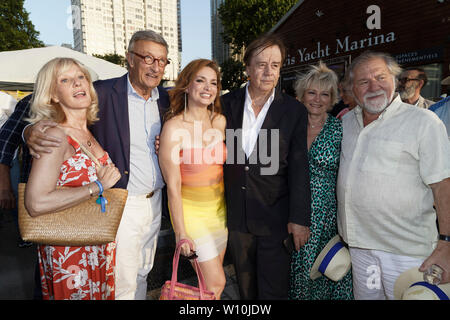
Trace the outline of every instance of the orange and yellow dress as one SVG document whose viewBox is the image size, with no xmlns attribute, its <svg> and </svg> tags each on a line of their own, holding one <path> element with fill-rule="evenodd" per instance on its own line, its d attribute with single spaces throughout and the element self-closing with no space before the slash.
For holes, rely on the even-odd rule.
<svg viewBox="0 0 450 320">
<path fill-rule="evenodd" d="M 228 233 L 226 225 L 226 207 L 224 195 L 223 166 L 226 159 L 226 144 L 222 141 L 210 147 L 182 149 L 180 152 L 180 167 L 182 184 L 181 189 L 184 220 L 186 233 L 195 243 L 199 262 L 210 260 L 217 256 L 226 248 Z"/>
</svg>

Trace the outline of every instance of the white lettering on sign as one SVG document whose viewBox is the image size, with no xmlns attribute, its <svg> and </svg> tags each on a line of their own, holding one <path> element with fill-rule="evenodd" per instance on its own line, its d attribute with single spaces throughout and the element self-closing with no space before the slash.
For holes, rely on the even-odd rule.
<svg viewBox="0 0 450 320">
<path fill-rule="evenodd" d="M 348 35 L 343 38 L 336 38 L 334 54 L 340 54 L 381 45 L 387 43 L 394 42 L 397 38 L 394 32 L 385 33 L 383 34 L 373 35 L 370 31 L 365 38 L 359 39 L 353 39 Z M 293 55 L 288 54 L 284 62 L 284 66 L 289 66 L 303 63 L 328 57 L 330 56 L 333 49 L 333 47 L 328 44 L 324 44 L 319 41 L 315 44 L 313 49 L 305 47 L 297 49 L 295 54 Z M 366 25 L 369 30 L 381 29 L 381 10 L 379 6 L 375 5 L 371 5 L 367 8 L 366 13 L 371 15 L 366 19 Z"/>
<path fill-rule="evenodd" d="M 343 53 L 371 47 L 395 41 L 396 37 L 394 32 L 390 32 L 386 34 L 381 34 L 374 36 L 369 31 L 368 37 L 362 39 L 354 40 L 347 36 L 341 39 L 337 38 L 336 41 L 336 46 L 334 52 L 336 54 Z M 323 46 L 321 42 L 317 42 L 316 48 L 313 50 L 308 50 L 308 48 L 302 48 L 297 50 L 299 60 L 294 56 L 288 55 L 285 62 L 285 66 L 293 65 L 294 64 L 307 62 L 313 60 L 325 58 L 330 56 L 330 46 L 327 44 Z"/>
<path fill-rule="evenodd" d="M 368 18 L 366 22 L 366 25 L 369 30 L 377 29 L 381 29 L 381 10 L 379 6 L 375 5 L 372 5 L 367 8 L 366 12 L 367 14 L 371 14 Z"/>
</svg>

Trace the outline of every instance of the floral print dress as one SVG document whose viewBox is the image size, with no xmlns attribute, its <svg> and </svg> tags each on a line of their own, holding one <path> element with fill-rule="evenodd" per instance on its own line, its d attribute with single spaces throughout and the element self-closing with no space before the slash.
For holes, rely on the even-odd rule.
<svg viewBox="0 0 450 320">
<path fill-rule="evenodd" d="M 114 274 L 115 262 L 115 241 L 106 245 L 86 246 L 81 247 L 67 246 L 38 245 L 39 264 L 41 279 L 42 292 L 44 300 L 114 300 L 115 296 Z M 77 152 L 62 164 L 57 186 L 74 187 L 82 186 L 97 180 L 95 165 L 86 154 L 82 153 L 80 145 L 68 136 L 68 141 Z M 103 157 L 97 160 L 102 164 L 111 163 L 107 152 Z"/>
</svg>

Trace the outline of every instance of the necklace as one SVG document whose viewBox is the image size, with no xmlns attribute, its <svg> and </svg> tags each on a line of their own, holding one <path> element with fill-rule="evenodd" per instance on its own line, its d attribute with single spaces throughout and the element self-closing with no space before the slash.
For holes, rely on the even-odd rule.
<svg viewBox="0 0 450 320">
<path fill-rule="evenodd" d="M 325 120 L 323 123 L 312 125 L 310 122 L 309 125 L 312 129 L 313 128 L 320 128 L 324 126 L 325 122 Z"/>
<path fill-rule="evenodd" d="M 311 128 L 322 128 L 324 125 L 327 119 L 327 116 L 325 119 L 317 124 L 311 124 L 311 123 L 308 119 L 308 124 L 310 127 Z"/>
<path fill-rule="evenodd" d="M 310 127 L 313 128 L 323 127 L 324 124 L 318 125 L 313 125 L 309 124 Z"/>
</svg>

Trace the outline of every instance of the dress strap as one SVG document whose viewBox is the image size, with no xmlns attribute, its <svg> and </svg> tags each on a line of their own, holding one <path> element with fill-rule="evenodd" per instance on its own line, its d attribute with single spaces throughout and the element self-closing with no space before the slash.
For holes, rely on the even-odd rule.
<svg viewBox="0 0 450 320">
<path fill-rule="evenodd" d="M 84 153 L 89 157 L 91 161 L 93 161 L 97 166 L 101 166 L 101 165 L 98 159 L 95 158 L 95 157 L 87 148 L 80 144 L 78 140 L 74 137 L 69 137 L 76 142 L 83 152 Z"/>
<path fill-rule="evenodd" d="M 76 141 L 69 135 L 67 135 L 67 140 L 70 145 L 73 146 L 76 151 L 76 153 L 80 152 L 81 151 L 80 144 Z"/>
</svg>

